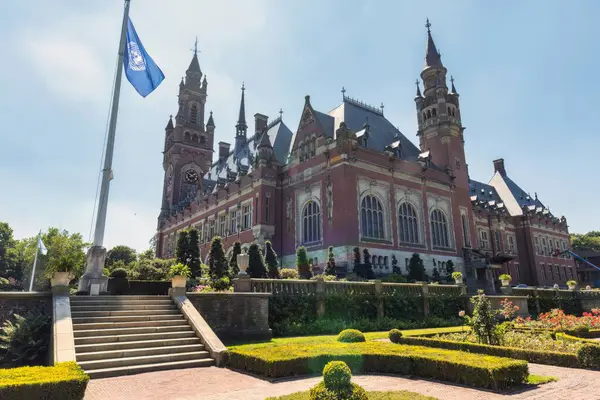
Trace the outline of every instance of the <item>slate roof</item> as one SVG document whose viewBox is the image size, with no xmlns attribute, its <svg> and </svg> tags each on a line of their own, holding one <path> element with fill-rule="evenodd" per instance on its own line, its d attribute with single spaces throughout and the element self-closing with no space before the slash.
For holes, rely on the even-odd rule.
<svg viewBox="0 0 600 400">
<path fill-rule="evenodd" d="M 469 181 L 470 194 L 470 198 L 473 205 L 480 206 L 484 208 L 499 209 L 503 209 L 505 205 L 494 187 L 490 185 L 480 182 L 473 180 Z"/>
<path fill-rule="evenodd" d="M 369 123 L 369 137 L 367 143 L 367 148 L 379 151 L 384 151 L 385 147 L 399 140 L 401 144 L 401 158 L 409 160 L 417 160 L 420 150 L 389 121 L 385 117 L 382 112 L 375 108 L 361 103 L 344 95 L 344 101 L 337 107 L 328 113 L 331 115 L 337 115 L 341 108 L 342 114 L 342 119 L 338 122 L 345 122 L 348 128 L 352 131 L 357 132 L 363 129 L 365 122 Z M 333 132 L 336 127 L 332 124 L 332 137 Z"/>
<path fill-rule="evenodd" d="M 539 208 L 545 208 L 544 204 L 540 200 L 535 197 L 531 197 L 528 193 L 523 190 L 512 180 L 507 176 L 503 176 L 503 179 L 506 184 L 521 208 L 525 206 Z"/>
</svg>

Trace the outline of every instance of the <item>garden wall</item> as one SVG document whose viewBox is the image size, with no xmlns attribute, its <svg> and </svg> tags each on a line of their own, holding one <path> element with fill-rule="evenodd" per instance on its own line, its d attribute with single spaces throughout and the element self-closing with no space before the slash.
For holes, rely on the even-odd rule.
<svg viewBox="0 0 600 400">
<path fill-rule="evenodd" d="M 0 324 L 4 324 L 5 321 L 14 314 L 18 314 L 22 315 L 33 309 L 39 309 L 48 314 L 48 315 L 52 315 L 52 292 L 0 292 Z"/>
<path fill-rule="evenodd" d="M 272 332 L 269 326 L 269 300 L 270 294 L 264 293 L 243 293 L 213 292 L 211 293 L 185 293 L 188 298 L 220 339 L 227 341 L 240 339 L 247 340 L 269 340 L 272 336 Z"/>
</svg>

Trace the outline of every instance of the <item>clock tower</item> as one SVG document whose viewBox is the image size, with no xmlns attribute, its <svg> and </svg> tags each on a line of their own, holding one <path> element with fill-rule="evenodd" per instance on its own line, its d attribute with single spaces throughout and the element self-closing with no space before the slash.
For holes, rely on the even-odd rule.
<svg viewBox="0 0 600 400">
<path fill-rule="evenodd" d="M 159 228 L 163 219 L 176 212 L 181 210 L 194 199 L 198 190 L 202 189 L 202 177 L 212 164 L 212 160 L 215 124 L 211 113 L 205 125 L 205 106 L 207 95 L 207 78 L 201 71 L 198 58 L 196 45 L 192 60 L 179 86 L 178 103 L 178 111 L 175 117 L 175 123 L 171 115 L 165 129 L 165 141 L 163 155 L 164 180 L 162 205 L 159 220 Z"/>
</svg>

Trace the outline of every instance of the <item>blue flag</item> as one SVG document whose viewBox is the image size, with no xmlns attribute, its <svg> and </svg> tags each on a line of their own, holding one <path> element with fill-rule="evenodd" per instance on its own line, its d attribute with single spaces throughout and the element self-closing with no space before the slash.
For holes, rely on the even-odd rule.
<svg viewBox="0 0 600 400">
<path fill-rule="evenodd" d="M 132 85 L 141 96 L 145 97 L 153 91 L 164 79 L 164 75 L 160 69 L 146 51 L 141 42 L 137 34 L 130 18 L 128 20 L 126 39 L 126 54 L 123 62 L 127 78 Z"/>
</svg>

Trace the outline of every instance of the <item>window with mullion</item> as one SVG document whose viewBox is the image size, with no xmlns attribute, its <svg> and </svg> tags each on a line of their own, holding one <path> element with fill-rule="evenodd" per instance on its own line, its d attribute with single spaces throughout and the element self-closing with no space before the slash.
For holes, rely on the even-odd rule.
<svg viewBox="0 0 600 400">
<path fill-rule="evenodd" d="M 417 213 L 415 208 L 412 204 L 404 203 L 400 205 L 398 214 L 399 216 L 399 232 L 400 236 L 399 241 L 402 243 L 416 244 L 420 243 L 418 229 L 418 222 Z"/>
<path fill-rule="evenodd" d="M 361 200 L 361 231 L 363 237 L 373 239 L 385 239 L 385 233 L 383 209 L 382 203 L 374 196 L 368 195 Z"/>
<path fill-rule="evenodd" d="M 448 223 L 446 217 L 441 210 L 436 209 L 431 212 L 431 217 L 432 243 L 434 247 L 446 248 L 450 248 L 450 244 L 448 228 Z"/>
<path fill-rule="evenodd" d="M 303 207 L 302 218 L 302 244 L 313 244 L 321 242 L 321 212 L 319 204 L 316 202 L 311 200 Z"/>
</svg>

